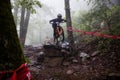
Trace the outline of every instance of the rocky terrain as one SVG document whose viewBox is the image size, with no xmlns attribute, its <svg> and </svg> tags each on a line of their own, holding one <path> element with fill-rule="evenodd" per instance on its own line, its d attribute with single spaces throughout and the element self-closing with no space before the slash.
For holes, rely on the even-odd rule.
<svg viewBox="0 0 120 80">
<path fill-rule="evenodd" d="M 76 49 L 77 52 L 75 56 L 74 57 L 70 55 L 70 52 L 68 48 L 64 48 L 57 46 L 53 45 L 35 46 L 27 46 L 24 48 L 24 52 L 26 57 L 29 58 L 29 66 L 31 73 L 33 77 L 33 80 L 120 80 L 120 61 L 119 56 L 115 53 L 114 52 L 101 54 L 101 52 L 96 49 L 96 45 L 98 45 L 94 42 L 90 44 L 82 45 L 82 44 L 77 46 Z"/>
</svg>

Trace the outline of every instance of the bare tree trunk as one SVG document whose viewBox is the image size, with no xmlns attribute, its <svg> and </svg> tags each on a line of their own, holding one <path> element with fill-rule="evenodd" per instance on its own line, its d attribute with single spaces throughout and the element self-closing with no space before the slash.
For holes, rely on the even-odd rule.
<svg viewBox="0 0 120 80">
<path fill-rule="evenodd" d="M 70 9 L 69 0 L 65 0 L 65 10 L 67 22 L 67 27 L 70 27 L 72 30 L 72 24 L 71 20 Z M 71 53 L 73 53 L 74 46 L 73 33 L 73 32 L 68 30 L 68 38 L 70 46 Z"/>
<path fill-rule="evenodd" d="M 16 27 L 15 25 L 13 16 L 11 10 L 10 0 L 0 0 L 0 27 L 1 25 L 0 30 L 0 71 L 7 70 L 13 70 L 17 68 L 22 64 L 25 62 L 25 57 L 24 59 L 23 51 L 20 44 L 17 33 Z"/>
<path fill-rule="evenodd" d="M 29 24 L 30 12 L 31 11 L 27 10 L 26 17 L 24 23 L 23 35 L 24 41 L 23 40 L 23 45 L 25 45 L 25 41 L 27 33 L 28 25 Z"/>
<path fill-rule="evenodd" d="M 22 46 L 26 45 L 25 44 L 25 41 L 27 33 L 28 26 L 30 17 L 30 11 L 26 9 L 24 5 L 23 5 L 21 10 L 22 12 L 21 11 L 21 16 L 20 29 L 20 38 Z M 32 1 L 33 0 L 31 0 L 31 1 Z M 25 16 L 25 14 L 26 14 L 26 15 Z"/>
<path fill-rule="evenodd" d="M 25 18 L 24 20 L 25 16 L 25 6 L 23 5 L 21 9 L 21 15 L 20 28 L 20 40 L 23 47 L 24 45 L 25 40 L 24 35 L 24 22 Z"/>
</svg>

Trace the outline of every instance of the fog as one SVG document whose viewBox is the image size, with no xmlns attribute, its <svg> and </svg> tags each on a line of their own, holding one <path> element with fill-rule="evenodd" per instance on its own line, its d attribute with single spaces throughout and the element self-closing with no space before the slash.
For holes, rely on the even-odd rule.
<svg viewBox="0 0 120 80">
<path fill-rule="evenodd" d="M 27 34 L 26 43 L 24 44 L 28 45 L 32 45 L 41 44 L 45 43 L 46 40 L 49 40 L 53 38 L 53 31 L 52 27 L 49 23 L 49 19 L 50 20 L 52 19 L 57 17 L 55 16 L 59 13 L 60 13 L 64 16 L 62 17 L 65 17 L 65 13 L 64 0 L 40 0 L 41 4 L 42 4 L 42 8 L 40 8 L 36 6 L 35 5 L 36 10 L 36 14 L 32 14 L 30 18 L 28 30 Z M 86 5 L 88 4 L 83 0 L 70 0 L 70 8 L 71 12 L 74 11 L 83 10 L 87 10 L 90 8 Z"/>
</svg>

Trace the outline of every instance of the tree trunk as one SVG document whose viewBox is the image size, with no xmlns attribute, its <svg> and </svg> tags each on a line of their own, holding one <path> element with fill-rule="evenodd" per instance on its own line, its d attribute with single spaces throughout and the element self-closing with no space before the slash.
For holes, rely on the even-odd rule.
<svg viewBox="0 0 120 80">
<path fill-rule="evenodd" d="M 13 70 L 17 68 L 23 63 L 25 62 L 25 57 L 24 59 L 23 51 L 20 44 L 17 33 L 16 27 L 15 25 L 13 16 L 11 10 L 10 0 L 0 0 L 0 71 L 7 70 Z"/>
<path fill-rule="evenodd" d="M 23 47 L 24 45 L 25 40 L 24 35 L 24 22 L 25 18 L 24 20 L 25 16 L 25 7 L 26 6 L 22 5 L 21 11 L 21 15 L 20 28 L 20 40 Z"/>
<path fill-rule="evenodd" d="M 71 20 L 70 9 L 69 0 L 65 0 L 65 10 L 67 23 L 67 27 L 70 27 L 72 30 L 72 24 Z M 73 33 L 73 32 L 68 30 L 67 33 L 68 31 L 68 38 L 70 46 L 71 53 L 73 53 L 74 46 Z"/>
<path fill-rule="evenodd" d="M 28 29 L 29 19 L 30 18 L 30 11 L 25 9 L 25 6 L 22 6 L 22 12 L 21 12 L 21 22 L 20 22 L 20 40 L 21 40 L 21 43 L 23 47 L 25 44 L 26 35 L 27 35 L 27 29 Z M 25 13 L 25 12 L 27 12 Z M 26 14 L 26 15 L 25 15 Z"/>
<path fill-rule="evenodd" d="M 24 43 L 22 45 L 24 46 L 25 45 L 25 41 L 27 33 L 28 25 L 29 24 L 30 12 L 31 11 L 27 10 L 26 17 L 24 22 L 24 26 L 22 36 L 23 34 L 24 41 L 21 41 Z"/>
</svg>

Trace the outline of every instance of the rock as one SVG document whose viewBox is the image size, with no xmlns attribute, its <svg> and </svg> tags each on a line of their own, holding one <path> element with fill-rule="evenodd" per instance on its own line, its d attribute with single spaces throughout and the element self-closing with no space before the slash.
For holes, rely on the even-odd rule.
<svg viewBox="0 0 120 80">
<path fill-rule="evenodd" d="M 69 66 L 70 64 L 70 62 L 63 62 L 63 64 L 61 65 L 65 66 Z"/>
<path fill-rule="evenodd" d="M 90 57 L 87 53 L 81 52 L 80 54 L 80 58 L 81 57 L 83 62 L 88 58 Z"/>
<path fill-rule="evenodd" d="M 73 73 L 74 76 L 78 76 L 78 74 L 77 73 Z"/>
<path fill-rule="evenodd" d="M 86 59 L 86 57 L 82 57 L 82 61 L 83 63 Z"/>
<path fill-rule="evenodd" d="M 92 61 L 95 61 L 96 59 L 96 57 L 92 58 Z"/>
<path fill-rule="evenodd" d="M 32 66 L 34 65 L 36 61 L 32 60 L 30 60 L 30 64 L 27 65 Z"/>
<path fill-rule="evenodd" d="M 54 78 L 49 78 L 51 79 L 47 79 L 50 80 L 54 80 Z"/>
<path fill-rule="evenodd" d="M 61 45 L 62 48 L 69 48 L 69 43 L 67 42 L 63 42 Z"/>
<path fill-rule="evenodd" d="M 42 48 L 42 44 L 35 44 L 37 45 L 32 45 L 32 47 L 38 48 Z"/>
<path fill-rule="evenodd" d="M 93 57 L 99 54 L 100 52 L 101 51 L 96 51 L 92 53 L 91 56 Z"/>
<path fill-rule="evenodd" d="M 36 72 L 34 73 L 39 74 L 39 71 L 37 67 L 31 67 L 30 70 L 31 71 Z"/>
<path fill-rule="evenodd" d="M 44 55 L 45 53 L 41 51 L 41 52 L 38 53 L 38 55 Z"/>
<path fill-rule="evenodd" d="M 62 57 L 63 55 L 61 53 L 61 48 L 59 47 L 57 47 L 53 45 L 44 45 L 45 51 L 44 50 L 46 57 Z"/>
<path fill-rule="evenodd" d="M 35 66 L 39 69 L 42 67 L 39 65 Z"/>
<path fill-rule="evenodd" d="M 78 63 L 78 60 L 77 59 L 73 59 L 72 62 L 74 63 Z"/>
<path fill-rule="evenodd" d="M 50 67 L 54 67 L 60 65 L 61 65 L 63 58 L 61 57 L 49 58 L 48 57 L 44 59 L 46 60 L 43 62 L 47 64 L 46 65 Z"/>
<path fill-rule="evenodd" d="M 75 65 L 71 67 L 76 71 L 79 71 L 80 67 L 79 65 Z"/>
<path fill-rule="evenodd" d="M 44 52 L 41 52 L 38 54 L 37 61 L 38 62 L 40 63 L 44 61 L 45 56 Z"/>
<path fill-rule="evenodd" d="M 62 54 L 63 53 L 70 54 L 70 52 L 64 49 L 61 49 Z"/>
<path fill-rule="evenodd" d="M 80 55 L 80 57 L 90 57 L 87 53 L 81 52 Z"/>
<path fill-rule="evenodd" d="M 66 73 L 69 75 L 74 73 L 74 71 L 72 70 L 68 70 Z"/>
</svg>

